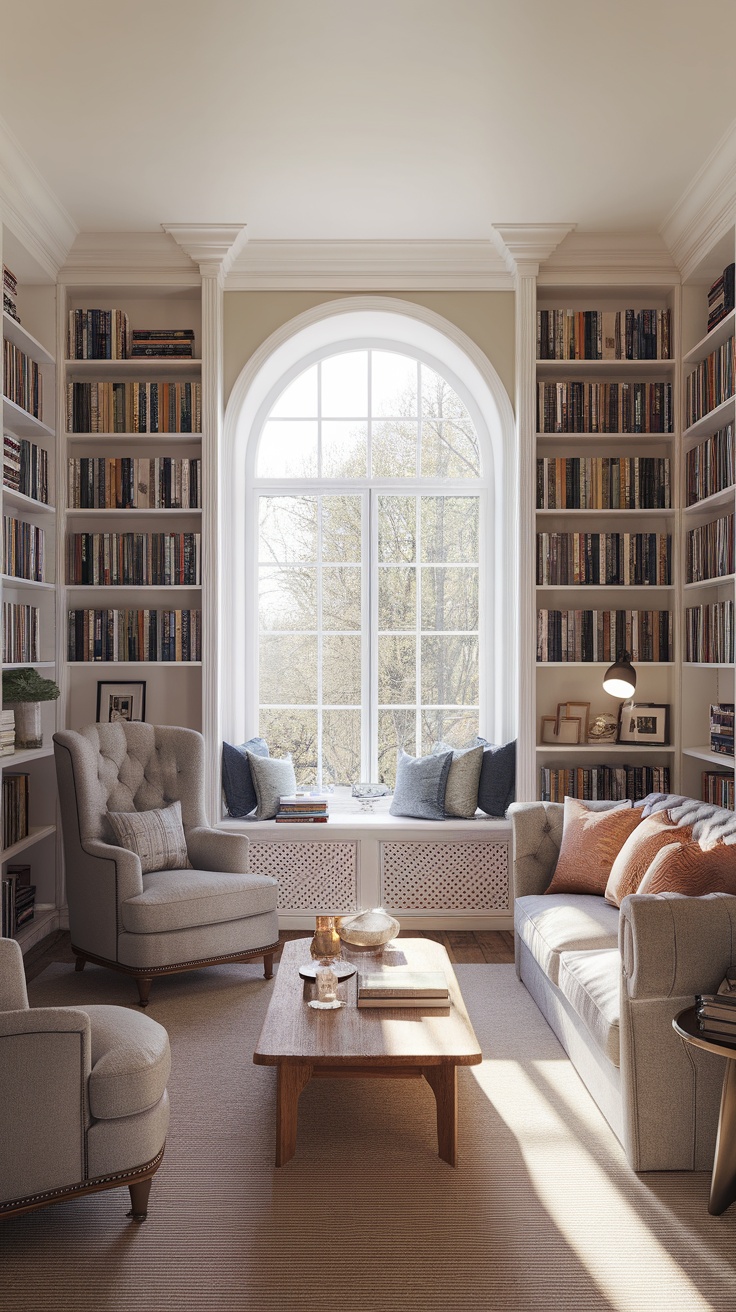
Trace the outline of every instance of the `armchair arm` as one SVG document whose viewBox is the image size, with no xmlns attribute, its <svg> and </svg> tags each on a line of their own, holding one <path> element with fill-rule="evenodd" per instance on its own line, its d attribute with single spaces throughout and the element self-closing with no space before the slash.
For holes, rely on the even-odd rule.
<svg viewBox="0 0 736 1312">
<path fill-rule="evenodd" d="M 690 897 L 673 893 L 665 893 L 657 895 L 636 894 L 625 897 L 621 905 L 619 925 L 619 941 L 626 994 L 631 1000 L 677 998 L 717 989 L 727 970 L 734 964 L 736 952 L 736 896 L 719 893 L 700 897 Z"/>
<path fill-rule="evenodd" d="M 249 840 L 245 835 L 225 833 L 214 829 L 202 826 L 188 830 L 187 836 L 187 849 L 193 868 L 231 873 L 246 873 L 248 869 L 248 850 Z"/>
<path fill-rule="evenodd" d="M 13 939 L 0 937 L 0 1012 L 21 1010 L 28 1007 L 28 1002 L 22 953 L 19 943 Z"/>
<path fill-rule="evenodd" d="M 87 856 L 106 863 L 108 868 L 97 867 L 96 877 L 102 880 L 115 880 L 117 890 L 116 901 L 120 903 L 143 892 L 141 865 L 139 856 L 132 851 L 101 840 L 86 839 L 82 849 Z"/>
<path fill-rule="evenodd" d="M 512 804 L 509 809 L 513 833 L 513 898 L 544 892 L 550 881 L 558 859 L 562 833 L 564 806 L 560 803 L 535 802 Z"/>
<path fill-rule="evenodd" d="M 41 1044 L 47 1035 L 64 1034 L 79 1034 L 85 1039 L 86 1061 L 81 1074 L 89 1075 L 91 1070 L 90 1021 L 87 1013 L 78 1009 L 62 1007 L 36 1007 L 0 1013 L 0 1040 L 16 1036 L 36 1036 Z M 49 1044 L 49 1067 L 53 1066 L 54 1062 L 52 1049 Z M 49 1078 L 53 1078 L 51 1072 Z"/>
</svg>

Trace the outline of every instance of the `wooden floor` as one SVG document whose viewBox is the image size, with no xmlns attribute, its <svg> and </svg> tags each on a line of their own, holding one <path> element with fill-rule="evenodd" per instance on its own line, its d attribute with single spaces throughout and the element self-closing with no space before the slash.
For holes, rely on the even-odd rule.
<svg viewBox="0 0 736 1312">
<path fill-rule="evenodd" d="M 479 931 L 475 932 L 406 930 L 401 932 L 400 937 L 427 937 L 444 945 L 452 962 L 473 964 L 492 963 L 504 964 L 514 962 L 513 934 L 509 932 Z M 69 933 L 57 931 L 30 950 L 25 959 L 26 975 L 29 981 L 37 976 L 52 962 L 74 962 Z M 281 942 L 311 936 L 305 931 L 281 931 Z"/>
</svg>

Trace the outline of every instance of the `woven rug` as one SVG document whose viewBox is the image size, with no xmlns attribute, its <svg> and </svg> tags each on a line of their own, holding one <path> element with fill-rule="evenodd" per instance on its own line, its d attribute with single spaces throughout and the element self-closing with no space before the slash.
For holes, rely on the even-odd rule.
<svg viewBox="0 0 736 1312">
<path fill-rule="evenodd" d="M 437 1158 L 433 1095 L 424 1081 L 314 1081 L 301 1096 L 297 1156 L 279 1171 L 273 1166 L 275 1072 L 250 1060 L 272 987 L 253 965 L 213 968 L 155 983 L 148 1013 L 167 1027 L 172 1041 L 171 1128 L 164 1162 L 154 1180 L 148 1221 L 140 1226 L 126 1220 L 127 1189 L 97 1194 L 0 1224 L 0 1309 L 16 1312 L 184 1312 L 285 1312 L 335 1308 L 337 1312 L 458 1312 L 462 1309 L 516 1312 L 574 1309 L 679 1312 L 733 1311 L 736 1304 L 736 1206 L 719 1219 L 707 1216 L 708 1174 L 632 1174 L 617 1142 L 510 965 L 465 965 L 456 969 L 485 1057 L 483 1066 L 459 1071 L 460 1159 L 456 1170 Z M 67 965 L 52 965 L 31 985 L 32 1004 L 133 1003 L 132 983 L 94 966 L 77 975 Z"/>
</svg>

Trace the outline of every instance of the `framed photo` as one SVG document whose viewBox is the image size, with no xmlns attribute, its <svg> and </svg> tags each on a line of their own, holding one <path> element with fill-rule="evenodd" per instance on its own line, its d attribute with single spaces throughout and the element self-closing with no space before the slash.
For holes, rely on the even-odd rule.
<svg viewBox="0 0 736 1312">
<path fill-rule="evenodd" d="M 573 745 L 581 742 L 581 721 L 579 717 L 568 718 L 561 716 L 543 716 L 541 722 L 541 740 L 543 744 Z"/>
<path fill-rule="evenodd" d="M 564 716 L 569 719 L 578 717 L 581 722 L 580 742 L 586 743 L 588 738 L 589 728 L 590 703 L 565 702 L 558 705 L 558 717 Z"/>
<path fill-rule="evenodd" d="M 619 712 L 618 742 L 642 746 L 659 746 L 668 744 L 669 728 L 669 705 L 626 702 L 621 705 Z"/>
<path fill-rule="evenodd" d="M 145 720 L 146 689 L 146 681 L 132 681 L 117 683 L 97 681 L 97 698 L 96 721 L 102 723 L 141 721 Z"/>
</svg>

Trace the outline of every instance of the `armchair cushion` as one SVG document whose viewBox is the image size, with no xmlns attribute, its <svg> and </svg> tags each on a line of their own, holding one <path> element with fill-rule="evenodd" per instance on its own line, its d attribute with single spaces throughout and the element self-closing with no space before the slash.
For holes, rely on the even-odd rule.
<svg viewBox="0 0 736 1312">
<path fill-rule="evenodd" d="M 140 859 L 142 873 L 178 869 L 186 866 L 188 862 L 187 844 L 182 822 L 181 803 L 176 801 L 166 808 L 146 810 L 139 812 L 108 812 L 108 820 L 119 845 L 136 853 Z"/>
<path fill-rule="evenodd" d="M 274 819 L 277 814 L 281 797 L 294 795 L 296 788 L 296 780 L 291 755 L 282 758 L 262 757 L 248 750 L 247 755 L 257 799 L 256 818 L 260 820 Z"/>
<path fill-rule="evenodd" d="M 148 1017 L 117 1006 L 91 1005 L 85 1008 L 90 1021 L 92 1069 L 89 1080 L 89 1104 L 91 1115 L 98 1119 L 109 1119 L 135 1115 L 156 1105 L 163 1096 L 170 1071 L 170 1052 L 167 1032 L 162 1026 Z"/>
<path fill-rule="evenodd" d="M 156 934 L 240 920 L 276 910 L 277 882 L 266 876 L 182 869 L 162 872 L 143 876 L 143 893 L 121 903 L 122 929 L 135 934 Z"/>
</svg>

